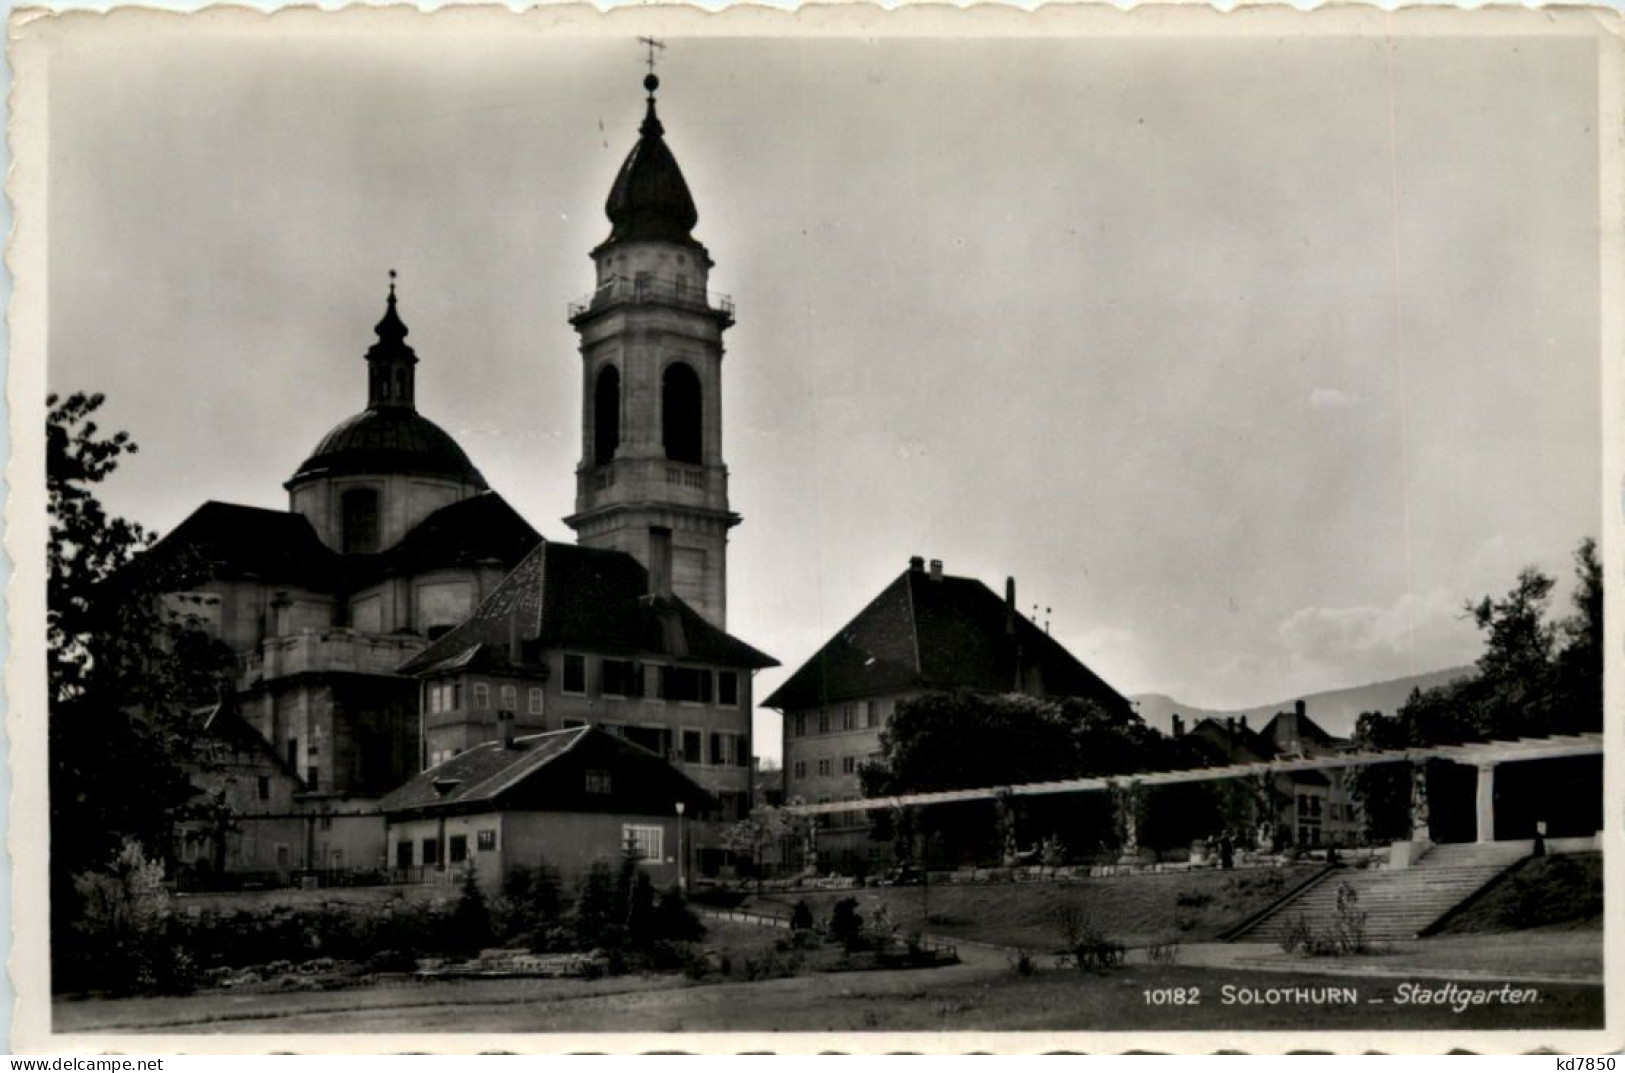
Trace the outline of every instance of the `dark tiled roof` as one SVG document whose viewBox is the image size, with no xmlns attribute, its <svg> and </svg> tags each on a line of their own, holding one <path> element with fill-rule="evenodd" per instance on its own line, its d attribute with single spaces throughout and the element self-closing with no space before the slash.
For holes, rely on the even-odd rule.
<svg viewBox="0 0 1625 1073">
<path fill-rule="evenodd" d="M 187 569 L 194 566 L 212 577 L 230 579 L 252 574 L 265 583 L 299 584 L 320 590 L 333 584 L 339 573 L 339 557 L 324 545 L 303 514 L 211 501 L 204 503 L 140 558 L 146 569 Z"/>
<path fill-rule="evenodd" d="M 346 556 L 346 575 L 352 588 L 368 584 L 382 577 L 409 575 L 439 568 L 474 565 L 487 561 L 497 561 L 509 570 L 539 543 L 541 536 L 495 491 L 485 491 L 438 509 L 409 531 L 395 546 L 377 554 Z"/>
<path fill-rule="evenodd" d="M 396 812 L 432 805 L 451 805 L 478 801 L 488 802 L 505 787 L 539 770 L 575 746 L 591 728 L 584 726 L 517 738 L 517 749 L 503 749 L 495 742 L 488 742 L 469 749 L 421 773 L 384 797 L 378 806 L 382 812 Z M 437 782 L 447 787 L 443 792 L 435 787 Z"/>
<path fill-rule="evenodd" d="M 1278 712 L 1260 733 L 1278 748 L 1284 748 L 1291 737 L 1283 725 L 1290 719 L 1296 719 L 1297 732 L 1296 737 L 1301 741 L 1318 747 L 1327 748 L 1334 747 L 1340 743 L 1340 739 L 1335 739 L 1306 715 L 1300 715 L 1290 712 Z"/>
<path fill-rule="evenodd" d="M 400 407 L 368 409 L 345 420 L 328 433 L 288 481 L 289 486 L 306 479 L 341 474 L 378 474 L 403 473 L 460 479 L 483 489 L 488 485 L 452 436 L 411 408 Z"/>
<path fill-rule="evenodd" d="M 1275 756 L 1277 751 L 1273 741 L 1258 732 L 1237 723 L 1233 726 L 1214 718 L 1209 717 L 1199 720 L 1188 732 L 1186 737 L 1208 741 L 1218 749 L 1224 762 L 1263 761 Z"/>
<path fill-rule="evenodd" d="M 911 569 L 899 576 L 763 703 L 778 710 L 794 710 L 877 693 L 918 688 L 996 693 L 1017 691 L 1018 667 L 1030 684 L 1033 670 L 1045 695 L 1089 697 L 1115 707 L 1127 707 L 1129 702 L 1019 612 L 1013 619 L 1014 633 L 1008 631 L 1006 602 L 978 580 L 948 576 L 935 580 L 926 571 Z"/>
<path fill-rule="evenodd" d="M 192 569 L 211 577 L 234 580 L 251 574 L 267 584 L 297 584 L 318 591 L 356 590 L 384 578 L 496 560 L 506 570 L 521 560 L 542 538 L 498 493 L 487 491 L 440 508 L 414 527 L 398 544 L 382 553 L 343 556 L 324 545 L 306 517 L 292 512 L 214 502 L 205 503 L 141 557 L 146 569 L 187 572 Z"/>
<path fill-rule="evenodd" d="M 647 596 L 648 577 L 643 567 L 627 553 L 541 540 L 462 624 L 434 642 L 400 668 L 403 673 L 422 673 L 479 645 L 507 648 L 517 625 L 518 639 L 528 653 L 539 647 L 577 646 L 599 652 L 664 654 L 673 658 L 737 667 L 756 668 L 777 665 L 775 660 L 711 625 L 679 598 L 654 599 Z"/>
<path fill-rule="evenodd" d="M 236 711 L 234 700 L 218 703 L 196 711 L 201 715 L 204 734 L 231 745 L 243 751 L 262 755 L 274 767 L 290 777 L 298 788 L 303 789 L 303 779 L 287 762 L 285 758 L 254 728 Z"/>
<path fill-rule="evenodd" d="M 641 810 L 669 816 L 675 801 L 682 800 L 698 814 L 714 805 L 712 796 L 656 754 L 592 725 L 520 737 L 508 748 L 494 741 L 477 745 L 421 773 L 385 797 L 378 806 L 385 814 L 482 811 L 505 808 L 536 808 L 591 811 Z M 588 767 L 610 772 L 615 786 L 609 798 L 589 797 L 579 776 Z"/>
</svg>

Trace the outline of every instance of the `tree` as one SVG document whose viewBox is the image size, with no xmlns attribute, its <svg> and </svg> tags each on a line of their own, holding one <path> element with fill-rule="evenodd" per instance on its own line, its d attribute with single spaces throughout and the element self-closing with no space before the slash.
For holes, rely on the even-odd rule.
<svg viewBox="0 0 1625 1073">
<path fill-rule="evenodd" d="M 160 861 L 170 855 L 175 824 L 209 803 L 199 801 L 189 773 L 201 765 L 197 706 L 217 698 L 230 681 L 231 653 L 193 625 L 166 612 L 160 597 L 194 584 L 204 573 L 201 564 L 178 556 L 161 563 L 142 555 L 153 539 L 139 524 L 107 515 L 95 491 L 137 447 L 124 432 L 103 436 L 92 417 L 104 402 L 101 395 L 49 396 L 46 431 L 49 532 L 47 599 L 49 713 L 48 724 L 52 850 L 53 911 L 59 925 L 78 903 L 72 877 L 89 868 L 107 867 L 127 839 L 137 842 Z"/>
<path fill-rule="evenodd" d="M 1597 556 L 1595 539 L 1586 538 L 1575 552 L 1577 586 L 1573 596 L 1573 614 L 1559 624 L 1558 634 L 1560 646 L 1557 656 L 1558 723 L 1571 731 L 1596 731 L 1602 729 L 1604 652 L 1603 617 L 1604 596 L 1602 568 Z"/>
<path fill-rule="evenodd" d="M 722 847 L 751 861 L 759 884 L 763 878 L 761 864 L 766 849 L 771 846 L 782 846 L 786 839 L 801 839 L 809 820 L 782 807 L 761 806 L 752 810 L 748 816 L 728 826 L 721 834 Z"/>
<path fill-rule="evenodd" d="M 1603 637 L 1602 632 L 1603 575 L 1594 540 L 1585 538 L 1574 553 L 1577 584 L 1570 616 L 1553 622 L 1547 611 L 1555 580 L 1532 567 L 1521 570 L 1512 588 L 1500 599 L 1487 596 L 1466 605 L 1466 611 L 1484 636 L 1484 648 L 1471 675 L 1425 690 L 1415 690 L 1392 718 L 1375 712 L 1361 714 L 1354 741 L 1363 749 L 1398 749 L 1485 739 L 1499 739 L 1601 730 L 1602 722 Z M 1357 768 L 1352 782 L 1372 838 L 1407 838 L 1410 828 L 1411 774 L 1407 763 Z"/>
</svg>

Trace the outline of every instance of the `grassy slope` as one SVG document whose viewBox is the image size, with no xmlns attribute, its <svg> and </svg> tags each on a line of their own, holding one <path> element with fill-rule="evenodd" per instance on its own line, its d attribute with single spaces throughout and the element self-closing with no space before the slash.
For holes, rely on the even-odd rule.
<svg viewBox="0 0 1625 1073">
<path fill-rule="evenodd" d="M 1209 939 L 1275 900 L 1317 870 L 1312 865 L 1273 870 L 1207 871 L 1184 874 L 1154 874 L 1061 882 L 889 888 L 870 888 L 851 891 L 772 892 L 750 900 L 741 908 L 787 916 L 798 897 L 806 900 L 819 924 L 827 920 L 835 900 L 854 896 L 867 923 L 881 907 L 904 933 L 920 930 L 927 901 L 930 915 L 923 928 L 933 934 L 1043 950 L 1059 949 L 1064 939 L 1059 917 L 1068 910 L 1082 913 L 1109 937 L 1129 945 L 1174 937 L 1192 941 Z"/>
<path fill-rule="evenodd" d="M 1602 927 L 1602 858 L 1600 853 L 1582 853 L 1531 859 L 1500 879 L 1442 928 L 1440 935 L 1490 934 L 1530 928 L 1574 929 L 1579 930 Z"/>
</svg>

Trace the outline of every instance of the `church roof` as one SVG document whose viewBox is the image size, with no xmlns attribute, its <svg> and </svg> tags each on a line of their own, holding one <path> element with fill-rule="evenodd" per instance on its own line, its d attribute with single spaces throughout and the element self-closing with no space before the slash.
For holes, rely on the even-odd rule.
<svg viewBox="0 0 1625 1073">
<path fill-rule="evenodd" d="M 1089 697 L 1113 707 L 1127 707 L 1128 702 L 1051 637 L 1018 612 L 1011 616 L 1004 600 L 976 579 L 934 575 L 910 566 L 762 703 L 781 712 L 810 708 L 832 702 L 899 691 L 963 689 L 991 694 L 1017 691 L 1018 670 L 1036 670 L 1044 695 Z"/>
<path fill-rule="evenodd" d="M 372 408 L 352 416 L 333 428 L 287 482 L 288 486 L 314 477 L 355 474 L 404 474 L 455 478 L 485 489 L 488 484 L 450 434 L 411 408 Z"/>
<path fill-rule="evenodd" d="M 627 553 L 541 540 L 464 622 L 426 647 L 399 669 L 405 674 L 432 674 L 466 660 L 490 658 L 491 652 L 510 651 L 514 639 L 528 655 L 540 647 L 572 646 L 603 653 L 662 654 L 675 659 L 747 668 L 775 666 L 777 661 L 714 626 L 677 597 L 650 597 L 646 569 Z M 487 653 L 468 653 L 477 646 L 487 646 Z"/>
<path fill-rule="evenodd" d="M 555 811 L 608 811 L 669 817 L 677 800 L 699 814 L 714 806 L 714 798 L 664 759 L 633 743 L 591 725 L 516 738 L 509 747 L 494 741 L 477 745 L 423 772 L 382 799 L 378 808 L 386 814 L 490 811 L 494 809 L 515 808 Z M 610 775 L 609 793 L 586 793 L 585 772 L 589 769 Z"/>
<path fill-rule="evenodd" d="M 605 244 L 633 241 L 652 240 L 697 244 L 690 233 L 698 220 L 697 209 L 675 158 L 663 138 L 664 129 L 657 115 L 653 92 L 659 81 L 651 75 L 645 84 L 649 91 L 646 116 L 640 128 L 640 138 L 623 163 L 614 181 L 605 209 L 613 230 Z"/>
<path fill-rule="evenodd" d="M 196 583 L 189 575 L 221 579 L 254 578 L 266 584 L 298 585 L 319 591 L 353 591 L 387 578 L 494 561 L 509 570 L 543 538 L 496 492 L 486 491 L 440 508 L 422 521 L 394 546 L 375 554 L 340 554 L 323 544 L 304 514 L 212 501 L 203 504 L 138 560 L 144 570 L 179 572 L 183 577 L 165 579 L 167 585 Z"/>
<path fill-rule="evenodd" d="M 488 490 L 439 508 L 421 521 L 392 547 L 375 554 L 345 556 L 348 582 L 356 588 L 380 578 L 420 573 L 433 569 L 476 565 L 494 560 L 507 571 L 524 558 L 542 538 L 497 492 Z"/>
<path fill-rule="evenodd" d="M 338 575 L 340 557 L 324 545 L 305 516 L 285 511 L 208 500 L 161 539 L 139 560 L 147 570 L 177 569 L 188 573 L 192 567 L 212 578 L 239 578 L 252 574 L 263 582 L 297 584 L 318 587 L 332 583 Z"/>
<path fill-rule="evenodd" d="M 413 368 L 419 360 L 405 340 L 410 331 L 398 314 L 393 269 L 385 313 L 374 329 L 378 339 L 365 355 L 368 366 L 368 407 L 343 421 L 327 434 L 284 486 L 288 488 L 301 481 L 324 476 L 359 474 L 405 474 L 458 479 L 485 490 L 486 481 L 453 438 L 433 422 L 416 412 Z"/>
</svg>

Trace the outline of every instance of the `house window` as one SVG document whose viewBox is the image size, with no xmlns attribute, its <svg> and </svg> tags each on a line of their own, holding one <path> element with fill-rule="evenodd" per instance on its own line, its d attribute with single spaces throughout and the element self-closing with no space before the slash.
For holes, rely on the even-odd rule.
<svg viewBox="0 0 1625 1073">
<path fill-rule="evenodd" d="M 585 774 L 585 792 L 589 794 L 606 795 L 612 793 L 612 780 L 610 772 L 601 770 L 587 770 Z"/>
<path fill-rule="evenodd" d="M 631 697 L 641 694 L 641 677 L 638 666 L 631 661 L 606 659 L 601 661 L 601 686 L 603 694 L 620 697 Z"/>
<path fill-rule="evenodd" d="M 802 737 L 806 736 L 806 718 L 804 714 L 798 714 L 794 716 L 793 725 L 793 736 L 798 737 Z"/>
<path fill-rule="evenodd" d="M 661 668 L 661 694 L 664 699 L 690 703 L 709 703 L 712 698 L 712 676 L 709 670 L 667 666 Z"/>
<path fill-rule="evenodd" d="M 624 731 L 624 735 L 627 740 L 664 758 L 668 755 L 671 745 L 671 732 L 668 728 L 637 726 L 627 726 Z"/>
<path fill-rule="evenodd" d="M 307 791 L 312 792 L 318 791 L 320 783 L 319 776 L 319 767 L 312 765 L 307 767 L 306 787 Z"/>
<path fill-rule="evenodd" d="M 299 761 L 298 744 L 298 738 L 289 738 L 286 743 L 286 761 L 289 768 L 297 771 Z"/>
<path fill-rule="evenodd" d="M 738 673 L 733 671 L 719 671 L 717 678 L 717 699 L 719 705 L 727 707 L 737 707 L 739 702 L 738 691 Z"/>
<path fill-rule="evenodd" d="M 472 689 L 472 707 L 481 710 L 489 708 L 489 686 L 484 682 L 474 682 Z"/>
<path fill-rule="evenodd" d="M 563 692 L 568 694 L 583 695 L 586 691 L 586 665 L 584 656 L 575 654 L 565 654 L 563 658 L 563 675 L 561 688 Z"/>
<path fill-rule="evenodd" d="M 749 767 L 751 762 L 750 737 L 743 735 L 734 737 L 735 753 L 734 766 L 743 767 Z"/>
<path fill-rule="evenodd" d="M 842 772 L 849 775 L 856 773 L 856 757 L 849 755 L 842 758 Z"/>
<path fill-rule="evenodd" d="M 491 852 L 496 850 L 496 831 L 492 829 L 476 831 L 476 844 L 478 852 Z"/>
<path fill-rule="evenodd" d="M 818 734 L 827 734 L 830 732 L 831 722 L 828 711 L 821 710 L 818 714 Z"/>
<path fill-rule="evenodd" d="M 439 861 L 439 842 L 434 838 L 423 838 L 420 843 L 421 851 L 421 863 L 426 866 L 438 865 Z"/>
<path fill-rule="evenodd" d="M 807 770 L 805 761 L 798 760 L 794 762 L 793 773 L 794 779 L 805 779 Z"/>
<path fill-rule="evenodd" d="M 682 733 L 682 755 L 684 763 L 695 764 L 702 764 L 703 741 L 701 732 L 697 730 L 690 730 L 684 729 Z"/>
<path fill-rule="evenodd" d="M 412 867 L 413 859 L 413 843 L 407 839 L 396 842 L 396 867 L 404 869 Z"/>
<path fill-rule="evenodd" d="M 833 774 L 833 769 L 832 760 L 826 757 L 818 760 L 818 775 L 826 777 Z"/>
<path fill-rule="evenodd" d="M 877 702 L 873 701 L 867 701 L 864 705 L 864 724 L 865 728 L 875 728 L 879 723 L 879 715 Z"/>
<path fill-rule="evenodd" d="M 270 797 L 270 780 L 268 776 L 259 776 L 257 779 L 257 792 L 259 801 L 267 801 Z"/>
<path fill-rule="evenodd" d="M 663 860 L 663 830 L 660 826 L 652 825 L 627 824 L 622 826 L 622 846 L 639 859 L 658 861 Z"/>
<path fill-rule="evenodd" d="M 717 766 L 727 765 L 725 737 L 720 733 L 713 731 L 710 735 L 710 764 Z"/>
<path fill-rule="evenodd" d="M 532 715 L 544 715 L 544 693 L 542 687 L 531 687 L 528 691 L 528 712 Z"/>
<path fill-rule="evenodd" d="M 456 864 L 466 861 L 468 855 L 466 835 L 454 835 L 449 837 L 449 863 Z"/>
<path fill-rule="evenodd" d="M 501 710 L 512 712 L 517 710 L 517 687 L 510 685 L 502 685 L 500 689 L 500 706 Z"/>
</svg>

